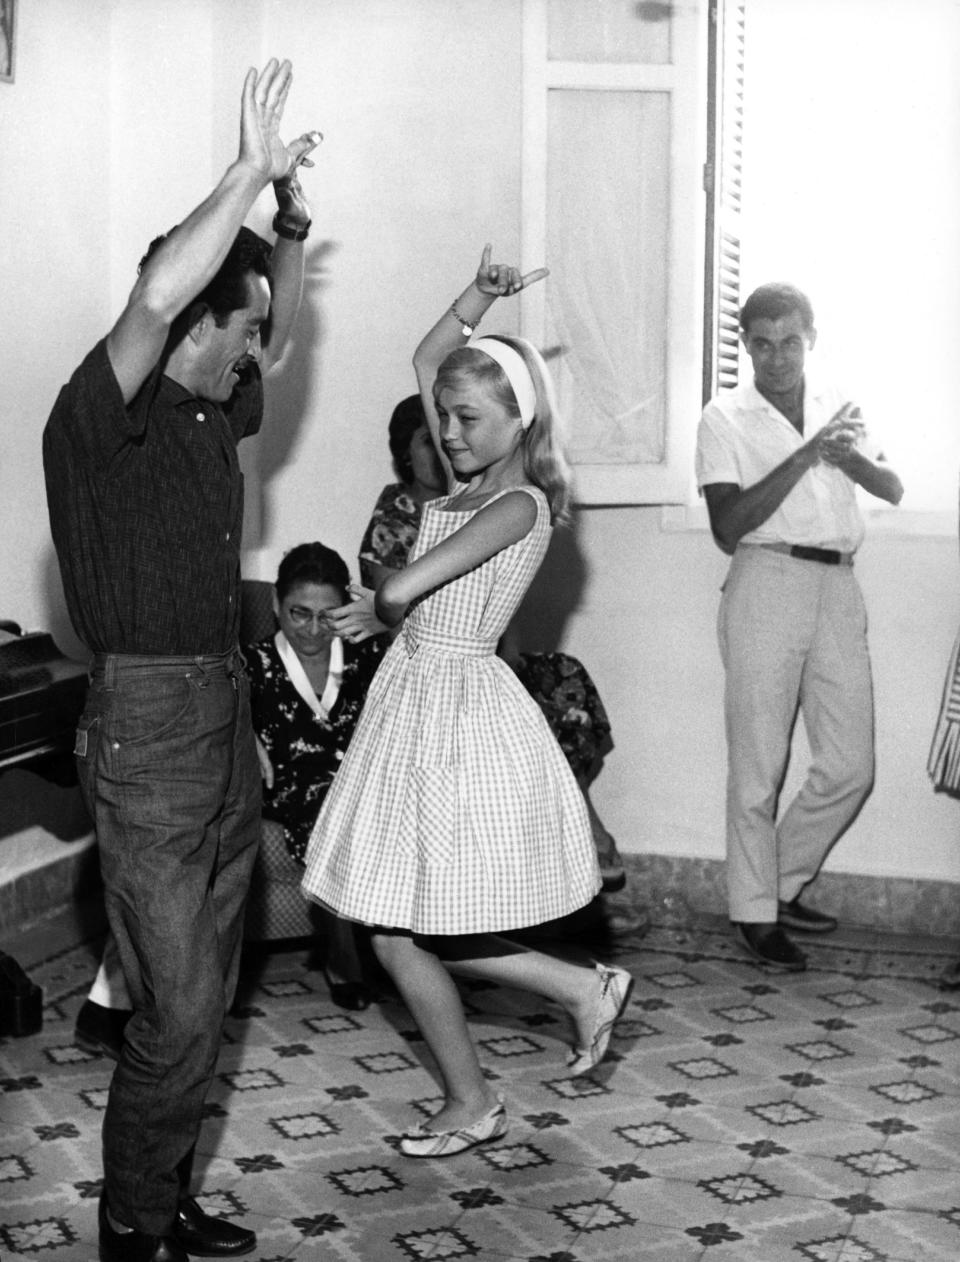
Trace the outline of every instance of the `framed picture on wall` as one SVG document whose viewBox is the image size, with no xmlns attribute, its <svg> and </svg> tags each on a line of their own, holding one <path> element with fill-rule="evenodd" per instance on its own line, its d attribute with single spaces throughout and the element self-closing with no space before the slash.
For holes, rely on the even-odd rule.
<svg viewBox="0 0 960 1262">
<path fill-rule="evenodd" d="M 16 12 L 18 0 L 0 0 L 0 82 L 14 83 L 15 59 L 15 47 L 17 16 Z"/>
</svg>

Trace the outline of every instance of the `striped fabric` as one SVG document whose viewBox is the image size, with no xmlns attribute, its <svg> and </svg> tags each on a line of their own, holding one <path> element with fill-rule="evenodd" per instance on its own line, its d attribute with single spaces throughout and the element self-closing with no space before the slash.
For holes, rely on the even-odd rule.
<svg viewBox="0 0 960 1262">
<path fill-rule="evenodd" d="M 928 770 L 935 787 L 953 793 L 960 793 L 960 635 L 957 636 L 946 677 L 940 711 L 928 762 Z"/>
<path fill-rule="evenodd" d="M 599 889 L 600 879 L 585 802 L 543 715 L 509 667 L 495 655 L 496 646 L 542 561 L 551 533 L 546 498 L 535 488 L 526 488 L 537 502 L 537 519 L 529 534 L 469 573 L 425 596 L 413 607 L 373 681 L 354 737 L 320 814 L 308 848 L 303 893 L 353 920 L 429 934 L 460 934 L 518 928 L 562 916 L 586 904 Z M 412 560 L 468 522 L 471 512 L 445 508 L 455 496 L 427 503 Z"/>
</svg>

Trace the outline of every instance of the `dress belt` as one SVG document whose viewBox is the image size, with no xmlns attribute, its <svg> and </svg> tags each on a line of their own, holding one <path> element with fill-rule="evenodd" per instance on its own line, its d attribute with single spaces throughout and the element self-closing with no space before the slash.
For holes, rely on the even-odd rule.
<svg viewBox="0 0 960 1262">
<path fill-rule="evenodd" d="M 459 637 L 443 633 L 437 633 L 405 624 L 402 637 L 407 655 L 412 658 L 421 646 L 451 653 L 463 657 L 491 657 L 496 655 L 498 639 L 482 639 L 474 637 Z"/>
<path fill-rule="evenodd" d="M 794 545 L 784 542 L 773 542 L 750 545 L 791 556 L 795 558 L 830 565 L 853 565 L 854 559 L 854 553 L 803 545 Z"/>
</svg>

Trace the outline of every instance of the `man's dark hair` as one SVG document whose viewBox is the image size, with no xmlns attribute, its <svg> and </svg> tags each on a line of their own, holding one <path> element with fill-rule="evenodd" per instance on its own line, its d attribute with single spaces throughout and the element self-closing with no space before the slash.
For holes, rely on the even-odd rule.
<svg viewBox="0 0 960 1262">
<path fill-rule="evenodd" d="M 413 436 L 425 421 L 425 416 L 420 396 L 416 394 L 407 397 L 397 404 L 391 416 L 388 429 L 390 449 L 396 474 L 406 484 L 413 482 L 413 471 L 410 449 Z"/>
<path fill-rule="evenodd" d="M 760 286 L 752 292 L 741 308 L 739 320 L 741 331 L 748 335 L 751 322 L 760 319 L 777 320 L 796 312 L 800 315 L 803 326 L 806 331 L 812 331 L 814 327 L 814 313 L 809 299 L 803 292 L 791 284 L 775 282 Z"/>
<path fill-rule="evenodd" d="M 209 309 L 218 328 L 225 325 L 232 311 L 248 306 L 249 297 L 247 276 L 251 274 L 264 276 L 272 290 L 273 278 L 270 257 L 273 249 L 264 239 L 244 225 L 239 231 L 218 271 L 208 284 L 188 305 L 174 322 L 169 345 L 175 345 L 184 335 L 192 313 L 199 305 Z M 151 242 L 138 267 L 139 274 L 170 234 L 162 234 Z"/>
</svg>

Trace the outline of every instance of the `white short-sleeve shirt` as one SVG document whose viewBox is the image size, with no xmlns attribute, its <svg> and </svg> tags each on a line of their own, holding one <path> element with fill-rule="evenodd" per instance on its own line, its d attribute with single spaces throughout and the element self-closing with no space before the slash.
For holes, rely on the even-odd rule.
<svg viewBox="0 0 960 1262">
<path fill-rule="evenodd" d="M 745 489 L 757 483 L 829 422 L 849 399 L 835 386 L 814 384 L 806 380 L 804 402 L 804 436 L 800 435 L 790 421 L 762 396 L 753 383 L 720 393 L 706 405 L 699 425 L 696 454 L 696 475 L 699 488 L 715 483 L 733 483 Z M 820 462 L 805 473 L 769 518 L 742 538 L 741 543 L 788 543 L 854 552 L 862 541 L 865 526 L 857 504 L 855 483 L 839 469 Z M 863 453 L 875 459 L 879 453 L 869 434 L 858 443 Z"/>
</svg>

